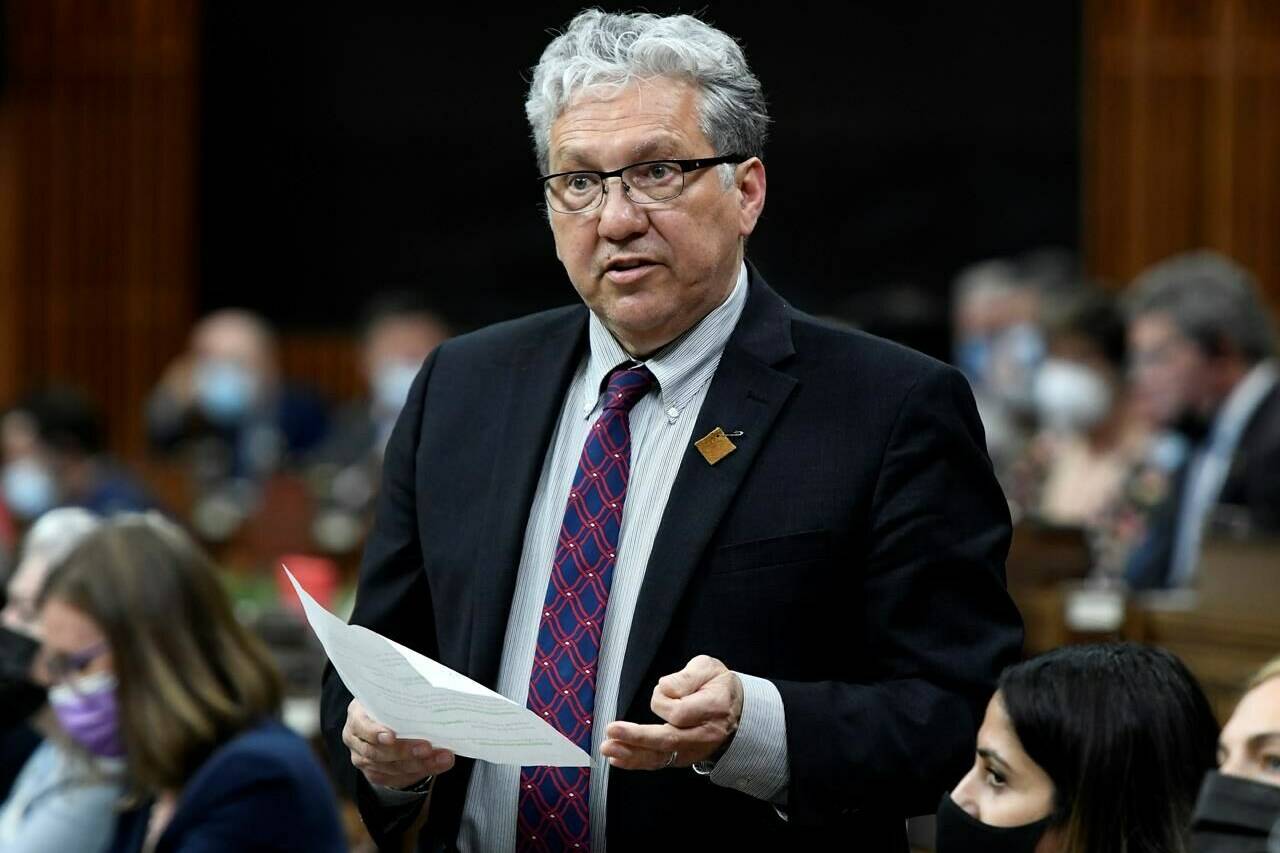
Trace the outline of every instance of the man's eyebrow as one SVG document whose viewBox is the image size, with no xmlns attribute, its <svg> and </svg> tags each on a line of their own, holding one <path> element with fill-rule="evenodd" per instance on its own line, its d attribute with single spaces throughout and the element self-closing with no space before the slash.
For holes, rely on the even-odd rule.
<svg viewBox="0 0 1280 853">
<path fill-rule="evenodd" d="M 628 163 L 619 164 L 620 167 L 657 158 L 675 158 L 680 145 L 677 139 L 663 135 L 647 139 L 633 146 Z M 571 171 L 576 169 L 591 170 L 603 170 L 593 155 L 575 145 L 569 145 L 557 150 L 555 158 L 559 164 L 554 171 L 558 172 Z"/>
</svg>

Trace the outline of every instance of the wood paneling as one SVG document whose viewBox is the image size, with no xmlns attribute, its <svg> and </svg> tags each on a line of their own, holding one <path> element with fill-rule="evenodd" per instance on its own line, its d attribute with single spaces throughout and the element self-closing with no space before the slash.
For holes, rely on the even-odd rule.
<svg viewBox="0 0 1280 853">
<path fill-rule="evenodd" d="M 168 358 L 180 348 L 192 320 L 195 269 L 198 58 L 198 0 L 121 0 L 107 3 L 66 0 L 12 0 L 6 5 L 8 77 L 0 109 L 0 335 L 4 340 L 0 369 L 0 401 L 53 380 L 83 386 L 103 406 L 113 447 L 126 455 L 139 455 L 143 446 L 141 403 Z"/>
<path fill-rule="evenodd" d="M 1089 0 L 1085 12 L 1084 113 L 1084 251 L 1092 273 L 1121 284 L 1153 262 L 1179 251 L 1206 246 L 1225 252 L 1255 271 L 1273 307 L 1280 308 L 1280 105 L 1280 4 L 1258 0 Z"/>
</svg>

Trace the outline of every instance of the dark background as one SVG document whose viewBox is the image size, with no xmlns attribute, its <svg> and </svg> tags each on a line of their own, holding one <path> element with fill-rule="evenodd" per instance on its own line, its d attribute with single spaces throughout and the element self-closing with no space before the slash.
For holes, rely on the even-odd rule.
<svg viewBox="0 0 1280 853">
<path fill-rule="evenodd" d="M 538 205 L 537 172 L 522 108 L 528 74 L 554 29 L 566 23 L 580 4 L 554 2 L 500 16 L 412 7 L 386 12 L 364 4 L 296 6 L 241 0 L 218 0 L 204 8 L 200 202 L 199 309 L 249 303 L 286 329 L 347 327 L 371 291 L 392 287 L 423 288 L 445 314 L 465 329 L 575 299 L 557 260 Z M 709 3 L 702 16 L 741 40 L 769 98 L 774 125 L 765 158 L 770 178 L 767 208 L 749 252 L 771 283 L 801 307 L 821 313 L 853 313 L 872 326 L 887 294 L 920 293 L 932 327 L 943 328 L 947 283 L 960 266 L 975 260 L 1051 244 L 1075 249 L 1079 236 L 1081 10 L 1076 2 L 1013 4 L 877 4 L 836 10 L 826 4 Z M 652 11 L 699 11 L 685 4 L 649 3 Z M 935 338 L 922 346 L 945 351 L 945 339 Z"/>
</svg>

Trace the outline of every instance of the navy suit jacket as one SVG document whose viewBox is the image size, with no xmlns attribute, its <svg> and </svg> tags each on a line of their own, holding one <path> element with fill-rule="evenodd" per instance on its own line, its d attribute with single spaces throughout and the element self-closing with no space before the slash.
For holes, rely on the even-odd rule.
<svg viewBox="0 0 1280 853">
<path fill-rule="evenodd" d="M 273 719 L 237 736 L 215 751 L 190 779 L 183 790 L 170 822 L 158 840 L 154 853 L 338 853 L 347 849 L 332 786 L 305 741 Z M 121 815 L 110 853 L 137 853 L 142 850 L 151 809 L 148 805 Z"/>
<path fill-rule="evenodd" d="M 976 728 L 999 671 L 1019 656 L 1022 623 L 1004 588 L 1004 563 L 1011 531 L 1006 502 L 994 478 L 969 386 L 956 369 L 868 335 L 834 329 L 788 306 L 752 268 L 747 302 L 709 388 L 693 433 L 741 431 L 736 451 L 712 467 L 691 444 L 686 450 L 650 557 L 626 651 L 618 701 L 619 718 L 653 723 L 648 701 L 659 676 L 679 670 L 696 654 L 714 655 L 733 669 L 775 681 L 785 705 L 790 776 L 785 822 L 770 805 L 686 771 L 610 772 L 607 827 L 609 849 L 793 849 L 833 843 L 868 850 L 905 850 L 904 817 L 933 811 L 942 791 L 959 780 L 972 758 Z M 501 324 L 444 343 L 424 364 L 388 445 L 375 526 L 366 546 L 353 619 L 492 687 L 496 681 L 528 513 L 565 392 L 586 347 L 587 310 L 579 304 Z M 417 810 L 380 807 L 340 741 L 350 694 L 330 668 L 326 676 L 321 718 L 336 769 L 356 795 L 375 838 L 392 840 Z M 462 760 L 436 781 L 420 849 L 448 849 L 455 839 L 472 763 Z"/>
</svg>

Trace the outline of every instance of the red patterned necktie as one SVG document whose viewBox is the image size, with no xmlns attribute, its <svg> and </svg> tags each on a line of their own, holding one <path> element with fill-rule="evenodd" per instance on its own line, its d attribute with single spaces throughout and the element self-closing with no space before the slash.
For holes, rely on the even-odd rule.
<svg viewBox="0 0 1280 853">
<path fill-rule="evenodd" d="M 655 379 L 646 367 L 615 371 L 609 379 L 603 411 L 590 430 L 581 455 L 562 522 L 538 634 L 526 705 L 590 754 L 597 660 L 616 556 L 616 552 L 630 470 L 629 410 L 651 389 Z M 564 767 L 524 767 L 521 772 L 518 813 L 517 851 L 586 851 L 590 849 L 590 768 Z"/>
</svg>

